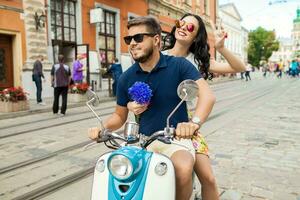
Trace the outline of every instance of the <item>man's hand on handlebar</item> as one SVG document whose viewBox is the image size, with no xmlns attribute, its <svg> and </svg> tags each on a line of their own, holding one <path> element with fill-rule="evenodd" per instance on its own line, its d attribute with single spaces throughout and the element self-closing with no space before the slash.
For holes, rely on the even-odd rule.
<svg viewBox="0 0 300 200">
<path fill-rule="evenodd" d="M 199 125 L 196 124 L 191 122 L 181 122 L 183 123 L 178 123 L 175 131 L 176 135 L 176 139 L 182 139 L 180 138 L 187 139 L 191 139 L 192 137 L 199 128 L 200 128 Z"/>
<path fill-rule="evenodd" d="M 89 128 L 88 131 L 88 137 L 93 140 L 97 140 L 99 137 L 101 133 L 101 129 L 98 127 L 91 127 L 93 128 Z"/>
</svg>

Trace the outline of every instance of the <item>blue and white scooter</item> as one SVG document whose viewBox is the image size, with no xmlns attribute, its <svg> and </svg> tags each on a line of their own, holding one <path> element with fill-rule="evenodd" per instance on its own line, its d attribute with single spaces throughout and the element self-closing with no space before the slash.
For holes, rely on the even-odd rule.
<svg viewBox="0 0 300 200">
<path fill-rule="evenodd" d="M 139 125 L 134 122 L 126 122 L 123 136 L 106 130 L 102 130 L 101 138 L 98 139 L 98 143 L 103 142 L 106 146 L 116 150 L 104 154 L 99 158 L 95 167 L 91 200 L 174 200 L 176 190 L 175 185 L 175 174 L 173 165 L 170 159 L 162 154 L 150 152 L 146 150 L 147 146 L 156 140 L 169 144 L 173 143 L 174 128 L 169 126 L 169 119 L 183 102 L 195 98 L 198 92 L 198 88 L 196 82 L 189 80 L 185 80 L 178 87 L 177 92 L 182 101 L 176 106 L 167 119 L 167 125 L 164 130 L 156 132 L 149 137 L 144 136 L 139 134 Z M 90 96 L 87 105 L 98 119 L 103 127 L 101 120 L 91 106 L 99 101 L 96 93 L 90 92 Z M 124 144 L 119 144 L 120 140 Z M 195 199 L 194 196 L 190 198 Z"/>
</svg>

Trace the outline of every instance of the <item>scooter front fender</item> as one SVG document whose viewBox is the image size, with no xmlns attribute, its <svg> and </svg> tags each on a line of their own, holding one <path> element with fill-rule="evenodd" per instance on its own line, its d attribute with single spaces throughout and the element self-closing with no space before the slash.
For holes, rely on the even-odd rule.
<svg viewBox="0 0 300 200">
<path fill-rule="evenodd" d="M 97 166 L 95 167 L 94 174 L 92 191 L 92 195 L 91 200 L 109 200 L 108 192 L 109 184 L 109 175 L 110 175 L 109 171 L 107 167 L 107 161 L 111 153 L 111 152 L 104 154 L 98 159 L 97 163 L 97 165 L 99 161 L 103 160 L 105 164 L 105 167 L 103 172 L 100 172 L 97 168 Z"/>
</svg>

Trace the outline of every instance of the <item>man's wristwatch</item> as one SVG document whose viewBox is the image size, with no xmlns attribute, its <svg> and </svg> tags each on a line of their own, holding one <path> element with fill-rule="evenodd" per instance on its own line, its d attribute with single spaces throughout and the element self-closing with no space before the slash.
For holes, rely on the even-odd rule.
<svg viewBox="0 0 300 200">
<path fill-rule="evenodd" d="M 201 120 L 199 117 L 195 116 L 193 118 L 192 116 L 191 122 L 198 125 L 199 126 L 198 131 L 200 129 L 201 125 L 202 125 Z"/>
</svg>

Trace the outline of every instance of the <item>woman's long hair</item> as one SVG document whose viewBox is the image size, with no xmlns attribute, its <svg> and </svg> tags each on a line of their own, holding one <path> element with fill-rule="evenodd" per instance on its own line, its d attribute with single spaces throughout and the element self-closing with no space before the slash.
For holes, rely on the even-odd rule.
<svg viewBox="0 0 300 200">
<path fill-rule="evenodd" d="M 194 41 L 190 47 L 188 52 L 192 52 L 194 55 L 194 60 L 198 67 L 198 69 L 204 78 L 207 79 L 211 80 L 213 76 L 212 75 L 209 71 L 210 61 L 209 45 L 207 41 L 208 38 L 205 26 L 200 16 L 189 13 L 186 13 L 181 19 L 181 20 L 188 16 L 192 16 L 196 18 L 197 19 L 199 24 L 199 28 Z M 162 50 L 166 50 L 171 49 L 174 47 L 176 41 L 175 34 L 176 26 L 174 26 L 169 34 L 166 35 L 163 39 L 163 46 Z"/>
</svg>

